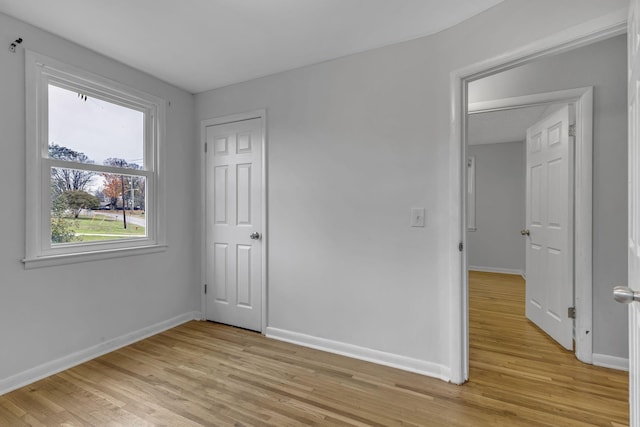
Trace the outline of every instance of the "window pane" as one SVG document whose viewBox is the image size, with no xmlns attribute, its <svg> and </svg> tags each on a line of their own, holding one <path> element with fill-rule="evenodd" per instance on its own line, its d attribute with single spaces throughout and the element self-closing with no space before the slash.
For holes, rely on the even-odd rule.
<svg viewBox="0 0 640 427">
<path fill-rule="evenodd" d="M 146 177 L 133 175 L 116 175 L 83 170 L 60 168 L 51 168 L 51 245 L 70 243 L 94 242 L 147 237 L 146 204 Z M 85 183 L 81 186 L 73 186 L 80 182 Z"/>
<path fill-rule="evenodd" d="M 144 113 L 139 111 L 49 84 L 48 88 L 49 100 L 49 126 L 48 131 L 49 157 L 84 163 L 116 165 L 113 160 L 119 160 L 118 166 L 140 169 L 144 166 Z"/>
</svg>

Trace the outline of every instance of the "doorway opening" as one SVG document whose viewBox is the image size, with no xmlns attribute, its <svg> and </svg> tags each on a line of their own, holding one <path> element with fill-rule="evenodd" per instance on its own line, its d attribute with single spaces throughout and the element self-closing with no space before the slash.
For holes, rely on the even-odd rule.
<svg viewBox="0 0 640 427">
<path fill-rule="evenodd" d="M 592 342 L 591 283 L 590 269 L 580 265 L 574 257 L 574 240 L 590 258 L 591 245 L 590 224 L 576 223 L 579 233 L 574 233 L 574 150 L 581 159 L 582 167 L 585 162 L 585 153 L 592 145 L 592 114 L 593 88 L 586 88 L 537 94 L 491 101 L 469 105 L 467 155 L 475 170 L 467 169 L 467 217 L 475 220 L 474 227 L 468 227 L 466 255 L 469 270 L 520 275 L 526 278 L 526 317 L 564 348 L 574 350 L 574 321 L 567 315 L 570 309 L 581 313 L 575 324 L 575 348 L 578 359 L 590 364 Z M 582 194 L 591 194 L 591 176 L 582 175 Z M 579 218 L 590 218 L 591 208 L 579 203 L 586 211 L 576 213 Z M 472 172 L 476 174 L 478 183 L 473 182 Z M 473 83 L 468 90 L 473 94 Z M 574 282 L 574 274 L 580 279 Z"/>
<path fill-rule="evenodd" d="M 467 228 L 465 215 L 467 202 L 466 197 L 467 184 L 465 178 L 467 155 L 469 96 L 469 85 L 484 78 L 544 59 L 550 58 L 556 54 L 568 52 L 612 38 L 625 33 L 625 20 L 619 18 L 605 25 L 601 24 L 583 37 L 568 34 L 567 39 L 541 42 L 515 53 L 478 64 L 452 74 L 452 91 L 453 95 L 451 156 L 452 170 L 459 171 L 458 182 L 460 191 L 452 191 L 454 198 L 451 202 L 459 214 L 457 221 L 457 231 L 464 248 L 462 257 L 452 252 L 453 265 L 460 265 L 458 280 L 461 286 L 452 290 L 452 333 L 454 337 L 452 344 L 452 382 L 462 383 L 469 378 L 468 360 L 469 356 L 467 253 L 468 243 L 466 237 Z M 576 145 L 575 162 L 575 253 L 573 270 L 575 274 L 576 292 L 576 354 L 580 360 L 591 363 L 592 347 L 592 334 L 590 308 L 592 304 L 591 298 L 592 202 L 591 184 L 592 168 L 592 146 L 588 144 Z M 506 96 L 502 93 L 499 101 L 486 101 L 483 108 L 487 110 L 511 109 L 515 106 L 550 103 L 550 100 L 530 98 L 525 103 L 519 96 Z M 583 115 L 592 106 L 593 92 L 585 87 L 570 95 L 566 94 L 552 101 L 575 102 L 577 116 Z M 589 138 L 593 128 L 577 122 L 576 131 Z M 505 106 L 503 99 L 510 99 L 511 105 Z M 556 86 L 553 90 L 564 93 Z M 586 100 L 591 96 L 591 104 Z"/>
</svg>

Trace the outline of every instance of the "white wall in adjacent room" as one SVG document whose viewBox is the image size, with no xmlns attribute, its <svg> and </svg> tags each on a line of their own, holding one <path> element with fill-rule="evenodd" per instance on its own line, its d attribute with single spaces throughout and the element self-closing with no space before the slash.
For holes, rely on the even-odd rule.
<svg viewBox="0 0 640 427">
<path fill-rule="evenodd" d="M 525 227 L 525 183 L 524 142 L 519 142 L 473 145 L 468 147 L 466 155 L 475 157 L 476 211 L 476 230 L 467 232 L 467 252 L 469 268 L 481 270 L 521 274 L 525 268 L 525 243 L 519 231 Z"/>
</svg>

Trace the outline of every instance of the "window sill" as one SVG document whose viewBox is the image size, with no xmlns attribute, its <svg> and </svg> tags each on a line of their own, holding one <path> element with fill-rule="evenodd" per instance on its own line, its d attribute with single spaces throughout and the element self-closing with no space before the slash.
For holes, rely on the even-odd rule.
<svg viewBox="0 0 640 427">
<path fill-rule="evenodd" d="M 167 250 L 168 245 L 154 245 L 134 247 L 94 251 L 88 252 L 43 256 L 33 258 L 23 259 L 25 269 L 32 269 L 84 262 L 102 260 L 129 256 L 142 255 L 163 252 Z"/>
</svg>

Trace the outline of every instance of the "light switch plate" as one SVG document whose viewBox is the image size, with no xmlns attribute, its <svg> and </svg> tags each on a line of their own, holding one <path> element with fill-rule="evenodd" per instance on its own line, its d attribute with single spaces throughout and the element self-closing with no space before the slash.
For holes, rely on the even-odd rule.
<svg viewBox="0 0 640 427">
<path fill-rule="evenodd" d="M 411 217 L 410 226 L 413 227 L 425 227 L 425 208 L 411 208 Z"/>
</svg>

